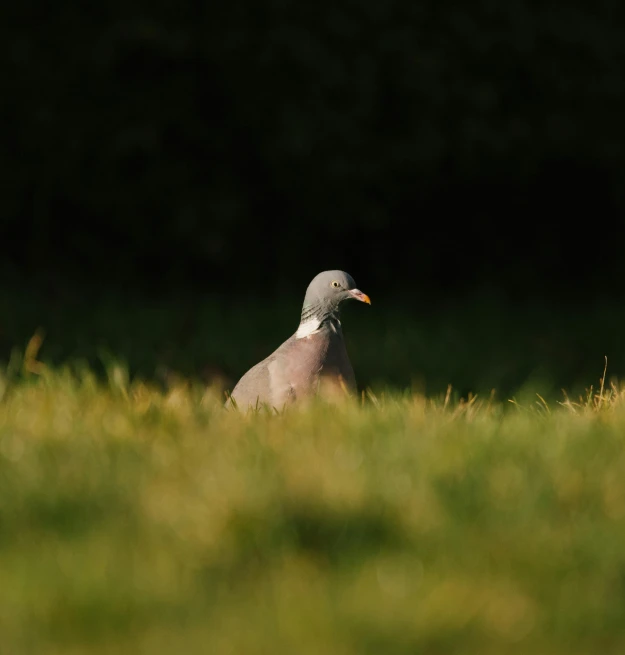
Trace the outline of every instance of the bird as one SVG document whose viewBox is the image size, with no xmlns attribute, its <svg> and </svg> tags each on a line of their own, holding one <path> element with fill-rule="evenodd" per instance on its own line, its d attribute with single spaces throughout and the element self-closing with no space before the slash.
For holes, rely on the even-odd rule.
<svg viewBox="0 0 625 655">
<path fill-rule="evenodd" d="M 247 371 L 235 386 L 226 402 L 240 410 L 255 409 L 267 405 L 278 410 L 290 404 L 311 398 L 322 391 L 332 397 L 341 391 L 349 395 L 356 390 L 355 375 L 346 350 L 339 314 L 340 306 L 344 301 L 352 299 L 371 305 L 371 298 L 357 288 L 353 278 L 346 272 L 339 270 L 322 271 L 312 280 L 307 288 L 302 309 L 300 322 L 296 332 L 270 355 Z"/>
</svg>

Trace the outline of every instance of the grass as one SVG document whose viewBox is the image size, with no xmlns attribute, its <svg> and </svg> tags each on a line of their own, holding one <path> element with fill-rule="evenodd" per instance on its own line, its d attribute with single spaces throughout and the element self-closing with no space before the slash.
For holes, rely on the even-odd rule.
<svg viewBox="0 0 625 655">
<path fill-rule="evenodd" d="M 525 385 L 551 402 L 561 398 L 562 387 L 577 395 L 602 371 L 605 354 L 609 357 L 611 374 L 625 379 L 625 341 L 619 326 L 625 323 L 625 307 L 622 302 L 580 297 L 576 302 L 564 306 L 561 301 L 511 302 L 497 295 L 467 293 L 466 297 L 446 301 L 420 295 L 418 290 L 393 297 L 391 289 L 372 288 L 361 282 L 374 301 L 371 307 L 355 303 L 346 307 L 342 317 L 347 344 L 359 385 L 377 391 L 412 388 L 433 397 L 445 392 L 449 382 L 465 398 L 471 392 L 486 396 L 494 388 L 503 402 Z M 301 293 L 277 297 L 257 298 L 225 293 L 221 296 L 170 291 L 148 296 L 121 290 L 117 292 L 75 288 L 68 284 L 42 285 L 17 289 L 12 286 L 0 289 L 0 362 L 7 362 L 16 346 L 22 349 L 37 330 L 43 337 L 38 358 L 52 367 L 78 362 L 104 377 L 111 353 L 128 364 L 130 374 L 169 385 L 175 376 L 213 384 L 221 380 L 230 387 L 247 368 L 266 356 L 295 331 L 301 306 Z"/>
<path fill-rule="evenodd" d="M 336 655 L 440 653 L 529 654 L 625 653 L 625 393 L 605 383 L 578 400 L 502 402 L 477 396 L 457 401 L 453 394 L 427 398 L 419 393 L 372 394 L 347 405 L 317 405 L 305 410 L 243 416 L 222 408 L 222 396 L 210 387 L 173 381 L 164 390 L 130 378 L 123 367 L 111 364 L 104 384 L 87 367 L 79 372 L 38 366 L 36 341 L 24 357 L 13 361 L 0 383 L 0 652 L 15 655 L 182 653 Z"/>
</svg>

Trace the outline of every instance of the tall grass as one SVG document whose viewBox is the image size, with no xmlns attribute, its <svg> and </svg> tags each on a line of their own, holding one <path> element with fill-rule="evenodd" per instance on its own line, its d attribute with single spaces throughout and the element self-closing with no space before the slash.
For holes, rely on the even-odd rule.
<svg viewBox="0 0 625 655">
<path fill-rule="evenodd" d="M 625 321 L 623 302 L 581 297 L 573 304 L 565 306 L 557 298 L 551 304 L 513 302 L 502 297 L 471 294 L 452 300 L 423 295 L 427 280 L 412 292 L 393 296 L 393 288 L 370 288 L 365 280 L 360 283 L 372 296 L 374 306 L 346 305 L 342 319 L 348 349 L 360 388 L 371 387 L 378 393 L 387 386 L 397 389 L 412 388 L 430 396 L 444 393 L 450 381 L 461 396 L 475 391 L 482 396 L 495 387 L 499 399 L 504 401 L 525 386 L 552 402 L 560 398 L 564 386 L 576 396 L 602 371 L 604 354 L 610 358 L 610 374 L 625 377 L 625 342 L 618 327 Z M 79 360 L 103 377 L 111 352 L 128 363 L 130 375 L 171 383 L 171 377 L 193 378 L 210 385 L 220 379 L 230 388 L 245 371 L 272 352 L 298 327 L 303 292 L 279 297 L 242 297 L 223 286 L 223 297 L 180 291 L 155 293 L 152 298 L 125 290 L 98 292 L 86 287 L 78 291 L 69 282 L 51 287 L 0 288 L 0 368 L 9 361 L 17 345 L 22 351 L 34 333 L 38 334 L 39 360 L 54 368 Z"/>
<path fill-rule="evenodd" d="M 288 654 L 529 653 L 625 653 L 625 394 L 606 383 L 577 400 L 501 402 L 476 396 L 457 401 L 452 391 L 436 399 L 414 394 L 369 394 L 343 405 L 318 404 L 304 410 L 243 415 L 222 409 L 223 397 L 216 390 L 175 382 L 163 390 L 130 379 L 123 366 L 111 365 L 104 385 L 87 368 L 80 373 L 36 367 L 35 347 L 2 378 L 0 408 L 0 652 L 10 654 L 149 653 Z"/>
</svg>

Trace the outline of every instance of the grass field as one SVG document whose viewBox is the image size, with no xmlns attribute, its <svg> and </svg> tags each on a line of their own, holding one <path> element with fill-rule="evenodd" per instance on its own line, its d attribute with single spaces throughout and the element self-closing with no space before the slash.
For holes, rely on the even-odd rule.
<svg viewBox="0 0 625 655">
<path fill-rule="evenodd" d="M 621 301 L 580 298 L 565 304 L 560 299 L 513 303 L 500 296 L 474 293 L 452 300 L 427 297 L 421 293 L 393 295 L 393 290 L 370 288 L 363 279 L 362 286 L 372 297 L 372 307 L 355 303 L 344 308 L 343 325 L 349 353 L 361 388 L 371 387 L 378 393 L 385 389 L 414 389 L 431 396 L 444 393 L 450 382 L 460 395 L 487 394 L 494 388 L 503 402 L 524 386 L 550 400 L 560 399 L 562 387 L 577 396 L 600 377 L 606 354 L 609 359 L 608 376 L 625 377 L 625 339 L 619 326 L 625 323 L 625 307 Z M 235 294 L 211 295 L 181 291 L 156 293 L 149 297 L 131 292 L 75 289 L 68 283 L 49 286 L 30 284 L 20 288 L 0 288 L 0 363 L 7 363 L 15 348 L 23 350 L 37 329 L 44 337 L 38 357 L 55 368 L 77 360 L 102 375 L 102 361 L 108 361 L 108 353 L 127 363 L 131 375 L 170 383 L 172 375 L 208 383 L 218 378 L 231 385 L 251 365 L 268 355 L 298 328 L 302 293 L 276 297 L 239 299 Z"/>
<path fill-rule="evenodd" d="M 612 387 L 589 392 L 580 402 L 506 402 L 472 397 L 463 401 L 412 394 L 374 394 L 344 406 L 319 405 L 303 411 L 245 416 L 222 409 L 222 397 L 203 387 L 174 383 L 164 390 L 128 380 L 124 367 L 110 365 L 107 384 L 100 382 L 87 370 L 71 373 L 38 367 L 34 345 L 0 380 L 0 653 L 10 655 L 138 654 L 147 653 L 390 655 L 437 653 L 564 655 L 625 652 L 625 395 Z"/>
</svg>

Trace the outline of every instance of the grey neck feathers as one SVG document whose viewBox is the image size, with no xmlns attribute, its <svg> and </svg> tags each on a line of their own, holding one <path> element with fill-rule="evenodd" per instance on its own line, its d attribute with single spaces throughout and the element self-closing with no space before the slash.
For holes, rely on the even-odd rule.
<svg viewBox="0 0 625 655">
<path fill-rule="evenodd" d="M 317 321 L 320 327 L 330 327 L 336 331 L 340 328 L 339 311 L 338 306 L 331 306 L 324 304 L 318 302 L 310 305 L 305 305 L 302 310 L 301 316 L 300 325 L 312 321 Z"/>
</svg>

